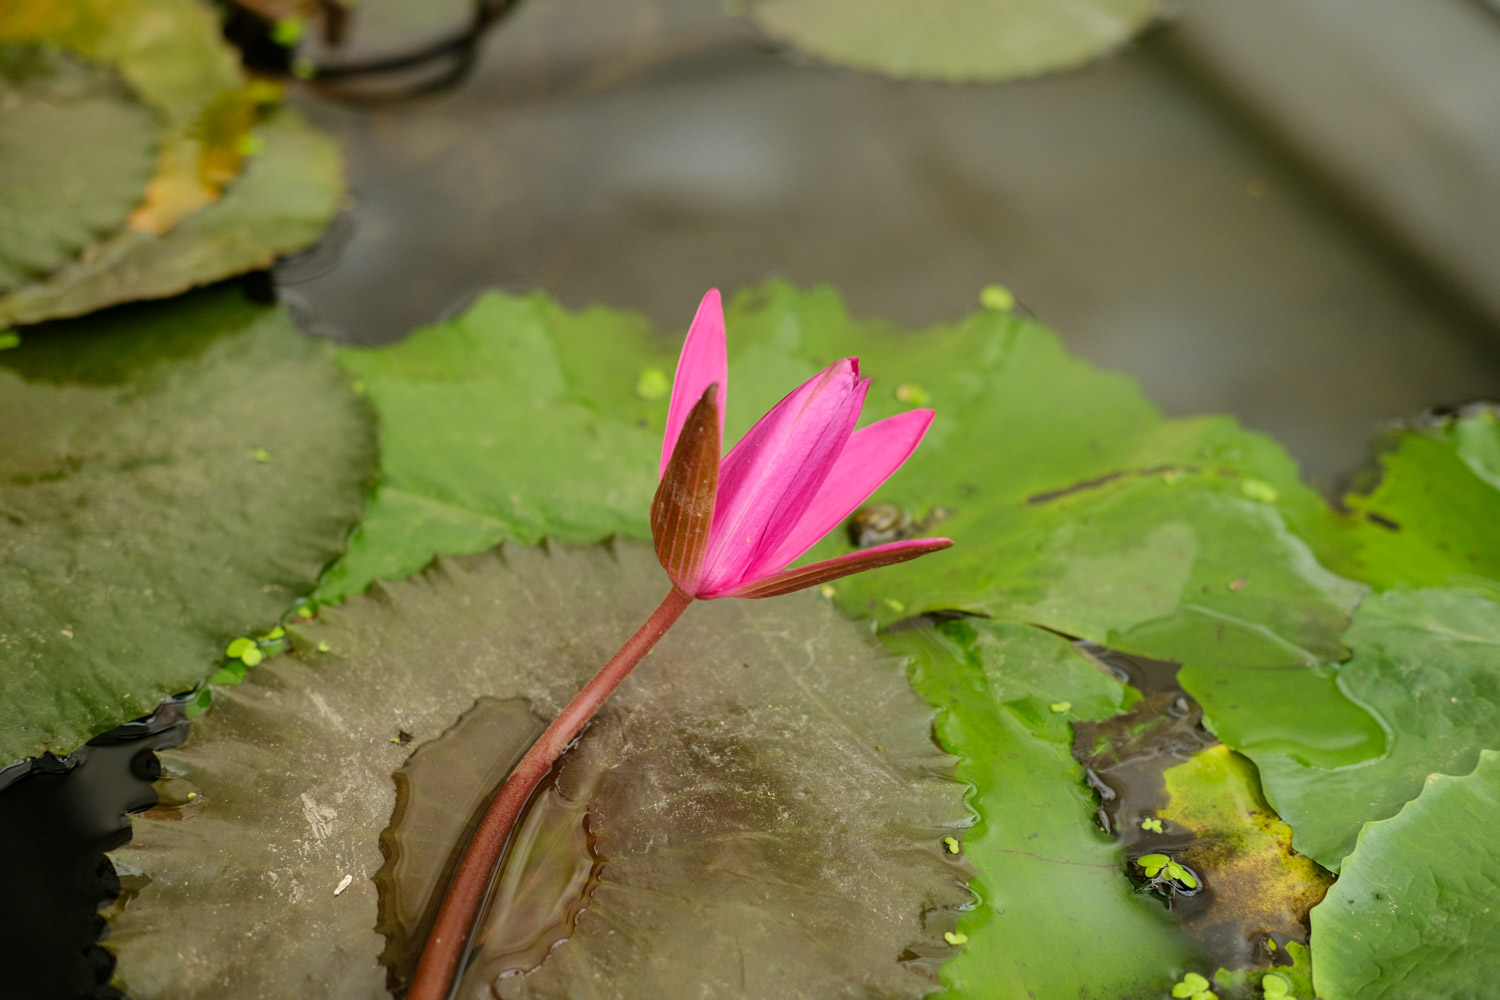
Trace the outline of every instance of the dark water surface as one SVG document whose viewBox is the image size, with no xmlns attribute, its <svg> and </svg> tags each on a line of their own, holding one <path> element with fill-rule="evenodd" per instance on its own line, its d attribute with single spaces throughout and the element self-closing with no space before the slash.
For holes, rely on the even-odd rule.
<svg viewBox="0 0 1500 1000">
<path fill-rule="evenodd" d="M 158 802 L 152 784 L 161 774 L 155 751 L 179 744 L 186 737 L 187 723 L 177 703 L 168 702 L 150 717 L 110 730 L 63 759 L 49 755 L 0 770 L 0 940 L 0 994 L 8 1000 L 97 997 L 118 998 L 120 993 L 107 985 L 115 961 L 98 943 L 106 927 L 98 909 L 115 898 L 120 882 L 105 854 L 130 840 L 129 813 L 144 811 Z"/>
</svg>

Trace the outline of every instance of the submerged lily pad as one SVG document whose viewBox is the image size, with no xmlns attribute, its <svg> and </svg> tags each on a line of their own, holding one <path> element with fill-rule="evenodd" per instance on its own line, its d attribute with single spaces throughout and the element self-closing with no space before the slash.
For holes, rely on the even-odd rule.
<svg viewBox="0 0 1500 1000">
<path fill-rule="evenodd" d="M 1366 762 L 1331 769 L 1315 766 L 1298 753 L 1290 733 L 1279 750 L 1254 754 L 1272 805 L 1294 827 L 1296 848 L 1333 870 L 1352 849 L 1363 822 L 1388 818 L 1419 793 L 1430 773 L 1461 774 L 1471 771 L 1481 751 L 1500 746 L 1500 606 L 1479 592 L 1437 588 L 1412 591 L 1390 591 L 1364 600 L 1346 637 L 1355 654 L 1338 668 L 1338 685 L 1349 697 L 1371 709 L 1389 729 L 1387 752 Z M 1310 737 L 1314 741 L 1360 738 L 1330 728 L 1337 720 L 1330 719 Z"/>
<path fill-rule="evenodd" d="M 953 82 L 1006 80 L 1077 67 L 1123 44 L 1158 16 L 1161 0 L 1085 0 L 1063 3 L 1052 0 L 867 0 L 856 5 L 840 0 L 751 0 L 749 15 L 768 33 L 832 63 L 902 78 L 932 79 Z"/>
<path fill-rule="evenodd" d="M 1500 976 L 1500 953 L 1493 945 L 1500 936 L 1500 909 L 1495 902 L 1500 886 L 1500 856 L 1494 832 L 1500 825 L 1500 753 L 1484 750 L 1472 772 L 1459 777 L 1437 773 L 1427 778 L 1421 793 L 1393 817 L 1365 825 L 1329 898 L 1313 910 L 1314 982 L 1323 1000 L 1378 1000 L 1413 997 L 1441 997 L 1447 1000 L 1480 1000 L 1493 995 Z"/>
<path fill-rule="evenodd" d="M 229 640 L 275 621 L 337 552 L 358 510 L 373 460 L 368 414 L 344 383 L 325 348 L 298 335 L 283 312 L 250 305 L 233 289 L 219 289 L 180 300 L 54 325 L 0 355 L 0 569 L 0 701 L 7 709 L 0 731 L 0 761 L 49 750 L 65 752 L 101 730 L 149 711 L 162 697 L 191 687 L 207 673 Z M 257 463 L 254 450 L 263 448 L 273 460 Z"/>
<path fill-rule="evenodd" d="M 1206 749 L 1163 773 L 1166 801 L 1159 815 L 1194 838 L 1177 857 L 1203 876 L 1212 895 L 1211 906 L 1185 917 L 1185 925 L 1202 940 L 1232 936 L 1250 947 L 1274 935 L 1279 940 L 1305 940 L 1308 909 L 1319 902 L 1333 879 L 1325 870 L 1292 850 L 1292 830 L 1265 804 L 1253 766 L 1221 744 Z"/>
<path fill-rule="evenodd" d="M 280 255 L 302 249 L 316 241 L 339 207 L 342 194 L 341 161 L 336 143 L 311 129 L 297 114 L 284 110 L 275 112 L 253 132 L 264 143 L 264 152 L 250 159 L 232 186 L 216 201 L 182 220 L 163 236 L 126 228 L 40 282 L 31 283 L 0 299 L 0 324 L 29 323 L 57 316 L 75 316 L 121 301 L 169 296 L 235 274 L 269 265 Z"/>
<path fill-rule="evenodd" d="M 958 776 L 976 786 L 970 803 L 980 814 L 961 848 L 978 873 L 972 885 L 981 903 L 960 919 L 958 931 L 967 938 L 961 953 L 943 966 L 941 976 L 952 998 L 1067 997 L 1113 1000 L 1162 997 L 1185 970 L 1209 966 L 1203 952 L 1156 900 L 1135 891 L 1126 876 L 1123 846 L 1094 826 L 1096 802 L 1072 753 L 1070 719 L 1107 718 L 1125 706 L 1128 691 L 1059 637 L 1027 626 L 969 620 L 888 633 L 887 645 L 914 660 L 913 686 L 942 710 L 936 730 L 944 746 L 960 756 Z"/>
<path fill-rule="evenodd" d="M 1141 889 L 1163 897 L 1184 929 L 1202 942 L 1213 963 L 1238 968 L 1266 964 L 1271 955 L 1267 942 L 1273 936 L 1283 943 L 1307 940 L 1307 910 L 1320 899 L 1331 878 L 1319 866 L 1291 851 L 1291 830 L 1270 810 L 1261 795 L 1253 766 L 1202 730 L 1198 708 L 1175 687 L 1155 687 L 1129 711 L 1099 721 L 1075 723 L 1074 755 L 1089 769 L 1090 784 L 1100 790 L 1099 822 L 1120 839 Z M 1108 661 L 1122 666 L 1130 661 L 1109 654 Z"/>
<path fill-rule="evenodd" d="M 560 788 L 597 786 L 588 800 L 588 827 L 599 862 L 596 883 L 571 933 L 532 974 L 474 985 L 501 997 L 615 997 L 729 995 L 806 997 L 923 996 L 934 986 L 930 973 L 902 953 L 945 955 L 965 872 L 941 846 L 964 823 L 963 787 L 949 777 L 953 763 L 930 741 L 931 709 L 910 691 L 901 664 L 814 594 L 772 602 L 720 601 L 694 607 L 623 685 L 563 765 Z M 607 547 L 506 550 L 438 564 L 415 578 L 380 587 L 291 630 L 297 653 L 266 661 L 240 686 L 222 690 L 184 748 L 162 755 L 173 798 L 136 823 L 134 842 L 116 856 L 132 890 L 118 906 L 108 944 L 119 954 L 118 979 L 133 997 L 384 996 L 375 876 L 383 864 L 377 838 L 396 804 L 391 775 L 407 756 L 402 730 L 421 743 L 439 736 L 482 697 L 526 698 L 542 717 L 551 717 L 647 615 L 668 584 L 649 546 L 623 542 Z"/>
<path fill-rule="evenodd" d="M 50 48 L 0 43 L 0 295 L 57 269 L 95 240 L 123 226 L 142 196 L 154 166 L 158 125 L 156 117 L 116 75 Z"/>
</svg>

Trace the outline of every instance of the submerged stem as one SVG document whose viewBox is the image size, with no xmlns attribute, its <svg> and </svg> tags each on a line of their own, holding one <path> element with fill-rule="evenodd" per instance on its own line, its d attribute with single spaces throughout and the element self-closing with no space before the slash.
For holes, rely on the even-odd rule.
<svg viewBox="0 0 1500 1000">
<path fill-rule="evenodd" d="M 464 947 L 496 865 L 512 829 L 537 785 L 606 699 L 661 638 L 694 599 L 675 587 L 625 644 L 559 714 L 510 773 L 484 813 L 451 880 L 419 962 L 406 1000 L 446 1000 L 458 970 Z"/>
</svg>

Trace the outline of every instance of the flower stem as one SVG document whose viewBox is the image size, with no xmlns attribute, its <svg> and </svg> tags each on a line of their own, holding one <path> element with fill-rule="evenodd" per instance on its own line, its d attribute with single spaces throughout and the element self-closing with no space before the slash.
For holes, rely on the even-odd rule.
<svg viewBox="0 0 1500 1000">
<path fill-rule="evenodd" d="M 512 829 L 537 785 L 606 699 L 661 638 L 694 599 L 674 586 L 651 616 L 559 714 L 510 773 L 491 802 L 476 829 L 451 880 L 418 965 L 406 1000 L 446 1000 L 459 969 L 460 959 L 495 868 Z"/>
</svg>

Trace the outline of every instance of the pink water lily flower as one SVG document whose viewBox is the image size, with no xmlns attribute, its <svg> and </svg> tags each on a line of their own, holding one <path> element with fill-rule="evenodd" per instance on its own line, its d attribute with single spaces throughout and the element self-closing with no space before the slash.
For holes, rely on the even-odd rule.
<svg viewBox="0 0 1500 1000">
<path fill-rule="evenodd" d="M 602 704 L 697 598 L 735 597 L 762 598 L 788 593 L 857 572 L 903 561 L 952 545 L 947 538 L 898 541 L 796 569 L 785 569 L 864 500 L 907 459 L 924 435 L 934 415 L 928 410 L 914 410 L 854 430 L 870 382 L 859 377 L 857 358 L 840 360 L 786 396 L 720 461 L 727 380 L 727 355 L 720 297 L 716 290 L 705 295 L 684 344 L 674 382 L 661 461 L 661 480 L 650 510 L 654 547 L 673 584 L 656 610 L 549 724 L 491 799 L 449 883 L 406 997 L 410 1000 L 444 1000 L 460 967 L 468 936 L 511 831 L 541 780 Z"/>
<path fill-rule="evenodd" d="M 652 530 L 658 556 L 677 590 L 692 598 L 744 597 L 761 598 L 788 593 L 861 571 L 904 561 L 951 546 L 947 537 L 896 541 L 796 569 L 785 568 L 848 516 L 912 454 L 932 421 L 933 410 L 912 410 L 854 430 L 870 381 L 860 377 L 858 358 L 843 358 L 782 398 L 720 462 L 727 383 L 727 347 L 719 292 L 711 290 L 703 299 L 686 338 L 675 375 L 660 466 L 661 481 L 651 509 Z"/>
</svg>

